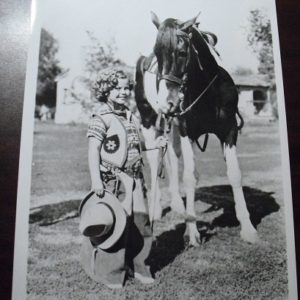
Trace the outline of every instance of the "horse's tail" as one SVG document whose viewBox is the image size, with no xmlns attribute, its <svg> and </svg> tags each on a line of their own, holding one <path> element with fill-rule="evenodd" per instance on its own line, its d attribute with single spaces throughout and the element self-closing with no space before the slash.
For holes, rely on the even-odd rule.
<svg viewBox="0 0 300 300">
<path fill-rule="evenodd" d="M 135 83 L 139 85 L 142 85 L 144 72 L 144 66 L 143 68 L 145 57 L 146 56 L 140 56 L 137 62 L 135 72 Z"/>
<path fill-rule="evenodd" d="M 141 76 L 142 75 L 144 70 L 143 63 L 145 59 L 145 56 L 140 56 L 136 64 L 136 77 L 138 72 Z"/>
<path fill-rule="evenodd" d="M 145 58 L 144 56 L 140 56 L 138 60 L 136 65 L 135 74 L 135 94 L 136 92 L 139 96 L 137 97 L 139 98 L 143 96 L 143 74 L 144 76 L 143 63 Z M 140 94 L 142 95 L 139 95 Z"/>
<path fill-rule="evenodd" d="M 135 76 L 135 90 L 134 88 L 135 95 L 135 99 L 138 111 L 139 111 L 141 118 L 142 125 L 146 128 L 148 128 L 153 125 L 155 124 L 155 122 L 157 115 L 156 113 L 151 106 L 146 97 L 145 92 L 144 84 L 145 62 L 146 58 L 145 56 L 141 56 L 138 60 L 137 62 Z"/>
<path fill-rule="evenodd" d="M 237 108 L 237 112 L 236 113 L 240 120 L 240 123 L 237 127 L 238 130 L 241 130 L 243 128 L 244 124 L 244 120 L 240 113 L 238 109 Z"/>
</svg>

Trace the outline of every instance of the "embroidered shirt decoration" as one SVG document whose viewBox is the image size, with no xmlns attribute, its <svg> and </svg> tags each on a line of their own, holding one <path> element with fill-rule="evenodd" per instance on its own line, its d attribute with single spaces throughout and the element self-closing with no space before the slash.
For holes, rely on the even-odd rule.
<svg viewBox="0 0 300 300">
<path fill-rule="evenodd" d="M 119 149 L 120 145 L 120 141 L 118 135 L 113 135 L 108 137 L 107 137 L 104 142 L 103 146 L 104 150 L 108 153 L 114 153 Z"/>
</svg>

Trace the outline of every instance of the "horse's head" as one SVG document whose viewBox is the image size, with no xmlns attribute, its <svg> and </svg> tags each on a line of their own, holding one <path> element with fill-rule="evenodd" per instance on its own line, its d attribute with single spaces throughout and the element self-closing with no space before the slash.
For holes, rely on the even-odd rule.
<svg viewBox="0 0 300 300">
<path fill-rule="evenodd" d="M 157 86 L 158 92 L 158 101 L 159 109 L 165 114 L 172 114 L 178 107 L 180 100 L 180 90 L 184 80 L 187 71 L 187 67 L 191 57 L 191 31 L 192 27 L 195 23 L 198 16 L 185 22 L 170 18 L 165 20 L 164 22 L 160 22 L 157 16 L 152 12 L 152 21 L 158 30 L 156 41 L 154 48 L 154 53 L 157 59 L 158 65 L 158 82 Z"/>
</svg>

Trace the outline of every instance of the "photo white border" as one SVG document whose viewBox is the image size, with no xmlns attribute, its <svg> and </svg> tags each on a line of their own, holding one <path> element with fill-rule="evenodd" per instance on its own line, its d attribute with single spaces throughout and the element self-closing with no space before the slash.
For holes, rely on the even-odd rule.
<svg viewBox="0 0 300 300">
<path fill-rule="evenodd" d="M 32 24 L 32 32 L 28 54 L 25 88 L 23 111 L 19 169 L 17 199 L 14 256 L 12 295 L 12 300 L 22 300 L 26 299 L 28 247 L 29 243 L 28 237 L 31 188 L 32 157 L 33 149 L 34 115 L 35 101 L 37 78 L 41 23 L 38 15 L 35 15 L 36 11 L 36 0 L 32 0 Z M 276 6 L 276 2 L 272 0 L 263 0 L 269 5 L 272 30 L 273 46 L 274 56 L 278 106 L 280 127 L 279 125 L 281 149 L 282 177 L 285 211 L 286 246 L 288 262 L 287 266 L 288 270 L 288 281 L 289 299 L 298 300 L 294 232 L 293 213 L 291 183 L 286 116 L 280 49 Z"/>
<path fill-rule="evenodd" d="M 285 102 L 283 81 L 282 68 L 280 49 L 278 25 L 277 17 L 276 4 L 274 0 L 267 0 L 272 3 L 273 3 L 271 12 L 272 21 L 271 23 L 273 47 L 274 60 L 277 96 L 277 100 L 279 115 L 279 120 L 280 126 L 279 126 L 281 149 L 282 177 L 284 201 L 285 220 L 286 242 L 287 257 L 288 281 L 289 299 L 298 300 L 297 278 L 296 265 L 295 242 L 294 227 L 293 208 L 291 184 L 290 165 L 288 141 L 286 115 Z"/>
</svg>

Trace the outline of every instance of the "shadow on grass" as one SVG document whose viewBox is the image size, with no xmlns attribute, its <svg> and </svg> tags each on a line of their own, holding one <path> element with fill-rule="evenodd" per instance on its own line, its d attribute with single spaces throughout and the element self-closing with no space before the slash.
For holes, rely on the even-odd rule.
<svg viewBox="0 0 300 300">
<path fill-rule="evenodd" d="M 231 187 L 228 185 L 218 185 L 220 186 L 203 187 L 196 190 L 195 197 L 195 201 L 202 201 L 211 205 L 203 214 L 223 209 L 223 214 L 214 219 L 211 224 L 197 224 L 198 227 L 207 226 L 211 229 L 215 227 L 232 227 L 240 225 L 235 215 L 233 195 Z M 31 223 L 37 223 L 44 226 L 49 225 L 71 218 L 77 217 L 80 200 L 70 200 L 63 202 L 41 206 L 31 209 L 29 221 Z M 278 211 L 280 207 L 272 196 L 273 192 L 265 192 L 258 189 L 247 187 L 243 187 L 247 206 L 250 213 L 250 217 L 253 224 L 257 226 L 265 216 Z M 163 217 L 170 211 L 170 207 L 163 210 Z"/>
<path fill-rule="evenodd" d="M 202 201 L 211 205 L 203 214 L 205 214 L 223 209 L 223 213 L 210 222 L 197 221 L 197 227 L 200 234 L 201 242 L 206 243 L 212 236 L 216 235 L 216 227 L 235 227 L 239 225 L 235 213 L 233 196 L 231 186 L 227 185 L 221 185 L 217 186 L 199 188 L 196 192 L 195 201 Z M 185 250 L 187 244 L 185 237 L 186 227 L 184 223 L 176 225 L 175 229 L 164 232 L 158 236 L 156 241 L 153 245 L 150 255 L 147 261 L 151 268 L 151 270 L 154 274 L 170 264 L 179 254 Z M 264 217 L 278 211 L 280 207 L 272 196 L 273 193 L 261 191 L 261 190 L 248 187 L 243 187 L 244 193 L 251 220 L 255 227 L 258 225 Z M 170 211 L 169 207 L 163 211 L 163 217 Z"/>
<path fill-rule="evenodd" d="M 162 269 L 169 264 L 186 248 L 185 243 L 184 234 L 187 226 L 183 223 L 176 225 L 175 229 L 168 231 L 164 232 L 156 238 L 156 242 L 153 242 L 152 248 L 149 256 L 146 262 L 150 267 L 151 272 L 154 274 L 158 271 Z"/>
<path fill-rule="evenodd" d="M 211 224 L 212 227 L 234 227 L 239 225 L 235 212 L 233 196 L 231 186 L 227 185 L 218 185 L 220 186 L 205 187 L 199 188 L 196 192 L 195 201 L 202 201 L 211 205 L 204 213 L 207 213 L 223 209 L 223 214 L 214 219 Z M 274 212 L 278 211 L 280 207 L 275 200 L 272 192 L 265 192 L 258 189 L 247 187 L 243 187 L 245 198 L 251 221 L 255 227 L 260 224 L 262 219 Z"/>
<path fill-rule="evenodd" d="M 46 226 L 54 224 L 68 219 L 78 217 L 78 210 L 81 200 L 71 200 L 58 203 L 40 206 L 41 207 L 36 207 L 30 210 L 29 223 L 37 223 L 41 226 Z"/>
<path fill-rule="evenodd" d="M 188 232 L 185 223 L 181 223 L 176 225 L 174 229 L 166 231 L 159 235 L 153 243 L 151 251 L 149 256 L 146 262 L 150 267 L 152 274 L 154 274 L 173 262 L 176 257 L 185 250 L 189 247 L 188 242 Z M 212 230 L 210 224 L 205 222 L 201 222 L 197 221 L 197 227 L 200 234 L 201 243 L 205 243 L 214 235 L 216 235 L 216 231 Z"/>
<path fill-rule="evenodd" d="M 204 202 L 211 205 L 208 209 L 201 214 L 206 214 L 223 209 L 223 213 L 210 222 L 197 221 L 197 227 L 200 234 L 202 243 L 208 242 L 210 238 L 216 234 L 216 227 L 235 227 L 239 225 L 238 221 L 235 214 L 233 197 L 230 185 L 219 185 L 221 186 L 204 187 L 200 188 L 196 191 L 195 200 Z M 186 237 L 185 239 L 186 226 L 183 222 L 175 226 L 175 229 L 163 232 L 159 235 L 154 243 L 149 257 L 147 260 L 152 272 L 155 273 L 171 263 L 180 253 L 186 249 Z M 78 217 L 78 208 L 81 200 L 72 200 L 50 205 L 46 205 L 32 209 L 30 215 L 30 223 L 37 223 L 41 226 L 51 225 L 67 219 Z M 252 223 L 257 226 L 265 216 L 278 211 L 280 207 L 275 200 L 271 193 L 248 187 L 244 187 L 244 192 L 247 205 Z M 168 208 L 164 210 L 163 215 L 167 214 L 171 210 Z"/>
</svg>

